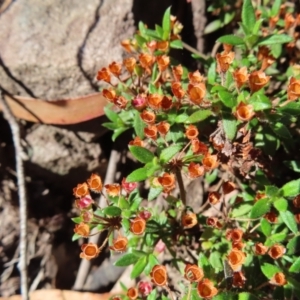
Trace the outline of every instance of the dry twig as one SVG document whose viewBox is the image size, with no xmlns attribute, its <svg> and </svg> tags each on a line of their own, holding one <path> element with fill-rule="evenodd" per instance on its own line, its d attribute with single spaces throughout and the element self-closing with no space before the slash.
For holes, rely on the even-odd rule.
<svg viewBox="0 0 300 300">
<path fill-rule="evenodd" d="M 29 300 L 28 291 L 27 261 L 27 205 L 26 192 L 24 170 L 22 155 L 22 149 L 20 137 L 20 130 L 19 125 L 11 111 L 9 106 L 6 101 L 2 90 L 1 92 L 0 99 L 0 103 L 2 107 L 4 115 L 8 122 L 11 129 L 14 146 L 15 150 L 16 168 L 18 189 L 19 203 L 20 227 L 20 240 L 19 244 L 20 252 L 20 260 L 18 266 L 20 272 L 21 280 L 21 292 L 23 300 Z"/>
</svg>

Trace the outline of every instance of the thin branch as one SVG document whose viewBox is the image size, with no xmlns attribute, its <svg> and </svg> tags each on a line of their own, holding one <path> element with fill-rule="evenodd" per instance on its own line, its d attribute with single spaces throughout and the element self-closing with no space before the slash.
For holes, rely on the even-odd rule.
<svg viewBox="0 0 300 300">
<path fill-rule="evenodd" d="M 91 265 L 90 261 L 83 259 L 80 264 L 75 282 L 73 288 L 73 290 L 82 290 L 83 288 L 89 272 Z M 106 176 L 104 181 L 104 185 L 114 182 L 116 172 L 117 164 L 118 161 L 120 157 L 120 153 L 117 151 L 113 149 L 111 153 L 107 169 Z M 98 205 L 102 208 L 103 208 L 107 206 L 106 198 L 102 195 L 101 194 L 100 200 L 99 198 Z M 91 243 L 97 243 L 99 239 L 99 235 L 94 235 L 89 238 L 88 242 Z M 92 234 L 98 229 L 94 228 L 91 233 Z"/>
<path fill-rule="evenodd" d="M 184 49 L 185 49 L 191 52 L 192 53 L 197 55 L 206 60 L 210 57 L 200 52 L 196 49 L 189 45 L 184 42 L 182 42 Z"/>
<path fill-rule="evenodd" d="M 11 129 L 12 135 L 15 151 L 17 182 L 18 187 L 19 207 L 20 229 L 20 240 L 19 244 L 20 252 L 20 260 L 18 266 L 20 272 L 21 280 L 21 292 L 23 300 L 29 300 L 28 291 L 27 262 L 27 205 L 26 192 L 24 171 L 24 167 L 22 157 L 22 149 L 20 137 L 20 128 L 5 99 L 4 94 L 1 90 L 0 92 L 1 94 L 0 99 L 0 103 L 3 109 L 4 115 L 8 122 Z"/>
</svg>

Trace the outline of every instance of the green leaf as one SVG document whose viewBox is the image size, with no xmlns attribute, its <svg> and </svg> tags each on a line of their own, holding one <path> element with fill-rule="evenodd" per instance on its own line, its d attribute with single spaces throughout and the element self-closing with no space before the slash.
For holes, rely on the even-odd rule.
<svg viewBox="0 0 300 300">
<path fill-rule="evenodd" d="M 227 107 L 232 108 L 235 106 L 236 106 L 236 99 L 237 98 L 233 97 L 232 93 L 229 92 L 225 90 L 220 90 L 218 93 L 219 97 L 224 105 Z"/>
<path fill-rule="evenodd" d="M 148 259 L 148 263 L 144 271 L 144 273 L 148 276 L 152 270 L 154 266 L 159 264 L 159 262 L 155 255 L 151 254 L 149 254 Z"/>
<path fill-rule="evenodd" d="M 209 110 L 202 109 L 195 112 L 190 116 L 187 118 L 186 123 L 196 123 L 204 120 L 208 118 L 208 117 L 213 113 Z"/>
<path fill-rule="evenodd" d="M 254 27 L 256 22 L 256 18 L 254 8 L 251 0 L 244 0 L 242 10 L 242 23 L 244 26 L 248 31 L 248 33 L 250 33 Z"/>
<path fill-rule="evenodd" d="M 148 174 L 147 173 L 149 169 L 150 168 L 144 167 L 143 168 L 139 168 L 135 170 L 126 177 L 126 181 L 129 182 L 137 182 L 142 181 L 148 178 Z"/>
<path fill-rule="evenodd" d="M 279 212 L 282 211 L 286 211 L 288 207 L 288 203 L 286 199 L 284 198 L 280 198 L 274 202 L 274 206 Z"/>
<path fill-rule="evenodd" d="M 263 24 L 264 19 L 262 18 L 258 19 L 260 20 L 256 20 L 256 22 L 252 30 L 252 34 L 255 36 L 257 36 L 261 27 L 262 22 Z"/>
<path fill-rule="evenodd" d="M 300 272 L 300 257 L 298 257 L 294 263 L 293 263 L 289 269 L 289 272 L 298 273 Z"/>
<path fill-rule="evenodd" d="M 254 110 L 256 111 L 260 111 L 272 108 L 272 104 L 268 97 L 264 95 L 259 93 L 256 93 L 250 98 L 249 103 L 250 104 L 252 105 Z"/>
<path fill-rule="evenodd" d="M 148 262 L 148 258 L 147 256 L 143 256 L 142 258 L 141 256 L 135 264 L 132 270 L 130 277 L 133 279 L 139 276 L 144 270 Z"/>
<path fill-rule="evenodd" d="M 122 211 L 119 207 L 113 206 L 109 206 L 103 209 L 103 213 L 106 215 L 113 216 L 120 216 L 122 212 Z"/>
<path fill-rule="evenodd" d="M 223 269 L 223 265 L 221 260 L 221 256 L 220 253 L 215 251 L 216 252 L 211 252 L 209 259 L 209 261 L 211 265 L 214 269 L 221 270 Z"/>
<path fill-rule="evenodd" d="M 144 24 L 143 22 L 139 21 L 138 26 L 139 31 L 142 36 L 145 36 L 146 34 L 146 29 L 147 29 Z"/>
<path fill-rule="evenodd" d="M 137 42 L 138 46 L 142 48 L 143 46 L 147 41 L 145 38 L 140 35 L 136 34 L 135 36 L 134 34 L 134 37 Z"/>
<path fill-rule="evenodd" d="M 232 218 L 234 218 L 238 217 L 243 216 L 250 212 L 252 208 L 252 205 L 248 203 L 244 203 L 242 204 L 238 207 L 233 208 L 231 215 Z"/>
<path fill-rule="evenodd" d="M 266 219 L 262 218 L 260 222 L 260 224 L 261 222 L 260 227 L 263 233 L 266 237 L 269 237 L 271 235 L 272 229 L 272 228 L 270 224 Z"/>
<path fill-rule="evenodd" d="M 290 161 L 283 161 L 283 162 L 287 167 L 291 169 L 295 172 L 300 173 L 300 161 L 298 160 L 292 160 Z"/>
<path fill-rule="evenodd" d="M 148 222 L 147 220 L 147 225 L 145 231 L 148 233 L 154 233 L 160 231 L 161 231 L 161 227 L 160 224 L 153 220 L 149 220 Z"/>
<path fill-rule="evenodd" d="M 265 192 L 267 197 L 276 197 L 278 195 L 279 189 L 275 186 L 274 186 L 269 185 L 265 186 Z"/>
<path fill-rule="evenodd" d="M 281 123 L 280 124 L 279 122 L 274 125 L 276 126 L 271 126 L 271 128 L 276 134 L 278 136 L 282 138 L 284 138 L 288 139 L 292 138 L 292 137 L 289 131 L 285 125 Z"/>
<path fill-rule="evenodd" d="M 81 235 L 74 233 L 72 237 L 72 242 L 73 242 L 77 240 L 82 237 Z"/>
<path fill-rule="evenodd" d="M 251 211 L 250 218 L 254 219 L 259 218 L 265 214 L 265 213 L 269 212 L 271 207 L 271 203 L 269 199 L 259 199 L 254 205 Z"/>
<path fill-rule="evenodd" d="M 264 45 L 282 44 L 291 42 L 293 39 L 289 35 L 283 34 L 277 34 L 273 35 L 270 35 L 266 37 L 262 38 L 261 37 L 257 43 L 257 45 L 261 46 Z"/>
<path fill-rule="evenodd" d="M 294 215 L 289 211 L 280 211 L 280 215 L 283 221 L 292 232 L 296 234 L 298 231 L 297 224 L 295 220 Z"/>
<path fill-rule="evenodd" d="M 160 195 L 163 190 L 163 188 L 161 187 L 150 187 L 150 189 L 148 195 L 148 201 L 151 201 L 155 199 Z"/>
<path fill-rule="evenodd" d="M 223 20 L 224 24 L 225 25 L 229 24 L 234 18 L 236 14 L 236 12 L 234 11 L 229 11 L 225 12 Z"/>
<path fill-rule="evenodd" d="M 222 27 L 222 23 L 220 19 L 216 19 L 218 20 L 215 20 L 210 23 L 206 26 L 204 30 L 204 34 L 208 34 L 213 32 L 221 28 Z"/>
<path fill-rule="evenodd" d="M 238 296 L 238 300 L 259 300 L 259 297 L 258 299 L 255 295 L 248 293 L 250 292 L 241 292 L 243 293 L 239 293 Z"/>
<path fill-rule="evenodd" d="M 299 179 L 288 182 L 279 190 L 282 192 L 282 196 L 285 197 L 294 197 L 300 194 L 300 179 Z"/>
<path fill-rule="evenodd" d="M 82 222 L 82 220 L 83 222 L 82 217 L 73 217 L 75 218 L 71 218 L 71 219 L 73 222 L 78 224 Z"/>
<path fill-rule="evenodd" d="M 158 299 L 156 293 L 157 295 L 157 289 L 153 289 L 151 293 L 147 296 L 147 300 L 157 300 Z"/>
<path fill-rule="evenodd" d="M 227 114 L 223 114 L 223 121 L 222 119 L 223 126 L 226 136 L 229 140 L 233 140 L 236 134 L 237 130 L 237 120 L 231 115 Z"/>
<path fill-rule="evenodd" d="M 114 264 L 115 266 L 122 267 L 128 266 L 132 264 L 134 264 L 138 261 L 139 257 L 132 253 L 127 253 L 118 259 Z"/>
<path fill-rule="evenodd" d="M 104 109 L 105 114 L 109 120 L 113 122 L 114 123 L 116 123 L 120 117 L 119 116 L 119 115 L 107 106 L 105 106 Z"/>
<path fill-rule="evenodd" d="M 114 134 L 112 136 L 112 141 L 115 141 L 117 138 L 119 136 L 125 131 L 129 129 L 130 128 L 124 127 L 122 127 L 114 130 Z"/>
<path fill-rule="evenodd" d="M 179 49 L 183 49 L 183 45 L 181 40 L 174 40 L 170 42 L 170 48 Z"/>
<path fill-rule="evenodd" d="M 274 265 L 268 263 L 264 263 L 261 267 L 261 270 L 264 275 L 269 279 L 271 279 L 276 273 L 281 272 L 281 269 L 278 267 Z"/>
<path fill-rule="evenodd" d="M 274 244 L 274 243 L 278 243 L 283 241 L 285 240 L 287 236 L 287 232 L 288 232 L 286 228 L 285 229 L 278 233 L 272 234 L 274 235 L 269 236 L 265 243 L 266 246 L 270 246 Z"/>
<path fill-rule="evenodd" d="M 288 255 L 292 255 L 296 253 L 300 252 L 300 236 L 296 236 L 290 240 L 287 245 L 288 252 L 287 253 Z"/>
<path fill-rule="evenodd" d="M 270 17 L 274 17 L 277 16 L 280 10 L 281 2 L 281 0 L 274 0 L 273 5 L 272 5 L 270 13 Z"/>
<path fill-rule="evenodd" d="M 167 148 L 162 150 L 159 158 L 161 162 L 162 163 L 166 163 L 168 162 L 181 150 L 182 146 L 180 145 L 173 145 Z"/>
<path fill-rule="evenodd" d="M 226 35 L 224 36 L 223 36 L 217 39 L 217 42 L 222 43 L 228 44 L 236 46 L 237 45 L 243 45 L 244 43 L 244 42 L 243 38 L 233 35 Z"/>
<path fill-rule="evenodd" d="M 155 25 L 155 29 L 157 34 L 163 39 L 164 33 L 164 31 L 162 27 L 158 25 Z"/>
<path fill-rule="evenodd" d="M 154 154 L 149 150 L 143 147 L 137 146 L 129 146 L 129 149 L 133 156 L 139 161 L 146 164 L 152 161 L 154 157 Z"/>
<path fill-rule="evenodd" d="M 171 29 L 171 7 L 167 8 L 167 9 L 164 14 L 163 19 L 162 27 L 164 31 L 164 35 L 163 38 L 165 41 L 168 37 L 170 33 Z"/>
<path fill-rule="evenodd" d="M 144 138 L 144 129 L 146 126 L 146 125 L 142 120 L 138 111 L 136 111 L 135 114 L 134 118 L 133 125 L 136 135 L 142 139 Z"/>
</svg>

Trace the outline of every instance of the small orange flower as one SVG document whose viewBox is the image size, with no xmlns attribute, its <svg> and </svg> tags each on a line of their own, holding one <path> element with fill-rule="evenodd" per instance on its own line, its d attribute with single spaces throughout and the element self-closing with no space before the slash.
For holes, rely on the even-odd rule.
<svg viewBox="0 0 300 300">
<path fill-rule="evenodd" d="M 169 56 L 165 55 L 162 55 L 157 57 L 157 61 L 158 67 L 161 72 L 165 71 L 168 67 L 170 63 L 170 59 Z"/>
<path fill-rule="evenodd" d="M 203 82 L 204 78 L 203 77 L 198 70 L 194 72 L 190 72 L 188 75 L 190 85 L 191 84 L 195 85 L 199 83 Z"/>
<path fill-rule="evenodd" d="M 283 256 L 286 251 L 285 247 L 279 244 L 274 244 L 276 245 L 271 246 L 268 252 L 269 256 L 273 259 L 277 259 Z"/>
<path fill-rule="evenodd" d="M 118 184 L 107 184 L 106 186 L 105 184 L 106 192 L 109 196 L 114 197 L 119 196 L 121 189 L 120 185 Z"/>
<path fill-rule="evenodd" d="M 187 264 L 184 271 L 184 276 L 188 281 L 193 282 L 198 282 L 202 280 L 204 276 L 204 273 L 202 269 L 196 265 L 194 264 Z"/>
<path fill-rule="evenodd" d="M 155 123 L 156 115 L 151 111 L 145 110 L 140 114 L 141 118 L 145 123 L 150 124 L 150 125 Z"/>
<path fill-rule="evenodd" d="M 146 69 L 149 69 L 153 64 L 155 60 L 154 56 L 150 54 L 146 53 L 141 53 L 139 56 L 139 60 L 142 67 Z"/>
<path fill-rule="evenodd" d="M 157 41 L 156 48 L 159 50 L 164 52 L 168 51 L 169 47 L 169 43 L 166 41 Z"/>
<path fill-rule="evenodd" d="M 202 176 L 203 176 L 204 172 L 205 172 L 204 167 L 197 163 L 193 162 L 191 162 L 188 167 L 188 174 L 190 178 L 196 178 Z"/>
<path fill-rule="evenodd" d="M 152 52 L 154 52 L 155 51 L 157 46 L 157 42 L 153 40 L 151 41 L 146 43 L 148 49 Z"/>
<path fill-rule="evenodd" d="M 89 244 L 84 244 L 81 246 L 81 250 L 82 252 L 80 254 L 80 258 L 84 258 L 88 260 L 89 260 L 98 256 L 100 252 L 100 250 L 96 244 L 92 243 L 87 243 Z"/>
<path fill-rule="evenodd" d="M 267 253 L 268 249 L 269 248 L 261 243 L 256 243 L 254 247 L 254 251 L 256 255 L 263 255 Z"/>
<path fill-rule="evenodd" d="M 114 99 L 114 104 L 121 109 L 127 108 L 126 107 L 128 103 L 128 100 L 124 97 L 122 96 L 120 96 Z"/>
<path fill-rule="evenodd" d="M 151 139 L 156 140 L 157 136 L 157 127 L 154 125 L 149 125 L 148 127 L 144 128 L 144 133 L 146 137 Z"/>
<path fill-rule="evenodd" d="M 234 287 L 238 287 L 240 288 L 244 286 L 246 279 L 244 275 L 241 271 L 237 272 L 234 272 L 233 275 L 233 280 L 232 284 Z"/>
<path fill-rule="evenodd" d="M 165 188 L 170 188 L 174 186 L 175 186 L 175 175 L 171 173 L 164 173 L 162 176 L 158 177 L 158 182 Z"/>
<path fill-rule="evenodd" d="M 222 184 L 222 188 L 223 192 L 225 195 L 230 193 L 236 189 L 236 185 L 232 182 L 231 181 L 227 181 Z"/>
<path fill-rule="evenodd" d="M 208 279 L 204 279 L 198 283 L 197 288 L 198 294 L 202 297 L 206 299 L 214 297 L 216 294 L 217 296 L 218 291 L 216 287 L 214 287 L 213 282 L 212 282 Z"/>
<path fill-rule="evenodd" d="M 189 84 L 188 87 L 188 94 L 191 101 L 193 103 L 197 105 L 200 105 L 204 98 L 206 93 L 206 87 L 204 83 L 200 83 L 196 85 L 193 85 Z"/>
<path fill-rule="evenodd" d="M 220 202 L 221 196 L 221 194 L 217 192 L 210 192 L 208 196 L 208 202 L 209 200 L 210 204 L 215 205 Z"/>
<path fill-rule="evenodd" d="M 117 237 L 119 238 L 113 240 L 113 245 L 109 247 L 111 250 L 119 252 L 123 252 L 126 251 L 127 246 L 128 242 L 128 239 L 125 237 L 119 236 L 121 237 Z"/>
<path fill-rule="evenodd" d="M 135 288 L 132 287 L 128 289 L 127 294 L 127 295 L 130 300 L 134 300 L 138 298 L 138 290 Z"/>
<path fill-rule="evenodd" d="M 250 74 L 249 77 L 249 84 L 251 92 L 253 93 L 259 90 L 265 86 L 269 81 L 270 80 L 270 76 L 266 76 L 266 75 L 263 71 L 259 70 L 260 71 L 255 71 Z"/>
<path fill-rule="evenodd" d="M 275 28 L 277 23 L 279 20 L 279 16 L 273 16 L 275 17 L 270 17 L 269 20 L 269 25 L 270 29 L 274 29 Z"/>
<path fill-rule="evenodd" d="M 224 52 L 227 53 L 228 53 L 232 50 L 233 46 L 234 45 L 227 44 L 223 44 Z"/>
<path fill-rule="evenodd" d="M 223 51 L 222 53 L 218 53 L 216 54 L 217 66 L 217 72 L 219 73 L 223 73 L 227 72 L 227 71 L 232 63 L 234 59 L 235 55 L 235 53 L 233 52 L 227 52 Z"/>
<path fill-rule="evenodd" d="M 118 78 L 121 73 L 122 65 L 115 62 L 112 62 L 108 67 L 109 71 L 114 75 Z"/>
<path fill-rule="evenodd" d="M 288 99 L 293 101 L 294 100 L 298 99 L 300 96 L 300 79 L 295 79 L 293 76 L 290 80 L 287 91 L 288 97 Z"/>
<path fill-rule="evenodd" d="M 287 30 L 292 27 L 296 24 L 296 20 L 291 13 L 287 13 L 285 16 L 284 20 L 285 26 L 285 30 Z"/>
<path fill-rule="evenodd" d="M 126 39 L 127 40 L 123 40 L 121 43 L 121 46 L 128 52 L 130 52 L 128 53 L 132 52 L 132 48 L 130 40 Z"/>
<path fill-rule="evenodd" d="M 102 94 L 104 97 L 111 101 L 112 101 L 116 98 L 116 94 L 115 90 L 111 89 L 103 89 Z"/>
<path fill-rule="evenodd" d="M 297 195 L 293 200 L 293 204 L 295 208 L 300 208 L 300 195 Z"/>
<path fill-rule="evenodd" d="M 287 282 L 285 276 L 282 272 L 279 272 L 277 273 L 271 278 L 269 282 L 274 285 L 281 286 L 285 285 Z"/>
<path fill-rule="evenodd" d="M 144 143 L 138 136 L 134 138 L 135 139 L 131 141 L 130 140 L 129 145 L 131 145 L 137 146 L 144 147 Z"/>
<path fill-rule="evenodd" d="M 262 199 L 266 198 L 266 194 L 263 192 L 257 192 L 254 200 L 256 202 L 261 199 Z"/>
<path fill-rule="evenodd" d="M 183 228 L 188 229 L 194 227 L 198 222 L 196 214 L 191 212 L 187 212 L 182 215 L 181 221 Z"/>
<path fill-rule="evenodd" d="M 278 217 L 276 213 L 274 212 L 269 212 L 265 214 L 264 217 L 268 222 L 273 224 L 276 223 L 277 223 L 278 219 Z"/>
<path fill-rule="evenodd" d="M 204 157 L 202 162 L 204 167 L 206 171 L 209 171 L 213 169 L 217 168 L 218 164 L 218 160 L 217 155 L 212 155 L 208 154 Z"/>
<path fill-rule="evenodd" d="M 165 286 L 167 283 L 167 274 L 166 267 L 162 265 L 155 265 L 152 269 L 151 274 L 150 272 L 151 280 L 154 284 L 155 284 L 159 286 Z"/>
<path fill-rule="evenodd" d="M 160 109 L 162 100 L 163 99 L 162 95 L 156 94 L 150 94 L 149 96 L 148 94 L 147 100 L 148 104 L 152 109 L 156 110 Z"/>
<path fill-rule="evenodd" d="M 244 243 L 240 241 L 235 241 L 237 242 L 233 241 L 232 244 L 232 248 L 237 248 L 235 249 L 242 250 L 245 246 L 245 244 Z"/>
<path fill-rule="evenodd" d="M 240 242 L 242 240 L 243 234 L 244 232 L 240 229 L 236 229 L 238 228 L 234 229 L 233 229 L 229 231 L 226 235 L 226 236 L 228 235 L 233 242 Z"/>
<path fill-rule="evenodd" d="M 168 133 L 170 128 L 170 124 L 168 122 L 164 121 L 161 122 L 157 124 L 157 129 L 159 133 L 163 136 L 164 136 Z"/>
<path fill-rule="evenodd" d="M 100 81 L 102 80 L 106 82 L 110 83 L 110 78 L 111 80 L 109 70 L 106 68 L 102 68 L 102 69 L 98 71 L 97 76 L 97 80 Z"/>
<path fill-rule="evenodd" d="M 143 234 L 146 228 L 146 222 L 143 218 L 139 217 L 137 217 L 130 221 L 130 230 L 133 234 L 138 235 L 139 235 Z"/>
<path fill-rule="evenodd" d="M 100 193 L 102 191 L 102 187 L 103 187 L 102 181 L 100 176 L 96 174 L 92 174 L 90 178 L 87 181 L 90 190 L 92 190 L 94 192 Z"/>
<path fill-rule="evenodd" d="M 245 261 L 246 257 L 246 254 L 243 252 L 235 248 L 234 247 L 228 255 L 227 258 L 228 258 L 228 262 L 231 267 L 234 271 L 239 271 L 242 265 Z"/>
<path fill-rule="evenodd" d="M 175 81 L 180 81 L 183 74 L 183 69 L 181 65 L 176 65 L 178 66 L 174 66 L 172 69 L 173 75 L 175 79 Z"/>
<path fill-rule="evenodd" d="M 198 140 L 200 139 L 193 139 L 191 142 L 191 146 L 193 154 L 202 154 L 206 155 L 208 152 L 208 147 L 203 143 Z"/>
<path fill-rule="evenodd" d="M 73 195 L 77 198 L 79 198 L 87 196 L 89 193 L 88 187 L 87 183 L 81 183 L 83 184 L 78 184 L 77 187 L 73 188 Z"/>
<path fill-rule="evenodd" d="M 82 222 L 80 224 L 76 224 L 74 230 L 75 233 L 79 235 L 84 237 L 88 237 L 90 233 L 90 230 L 89 225 L 86 224 Z"/>
<path fill-rule="evenodd" d="M 206 220 L 206 224 L 209 226 L 219 229 L 222 228 L 222 225 L 218 219 L 219 218 L 213 217 L 208 217 Z"/>
<path fill-rule="evenodd" d="M 176 98 L 181 99 L 184 97 L 185 93 L 185 91 L 184 91 L 180 82 L 173 82 L 171 86 L 172 92 Z"/>
<path fill-rule="evenodd" d="M 253 117 L 255 113 L 254 112 L 253 106 L 250 104 L 248 104 L 248 105 L 242 102 L 240 102 L 236 109 L 236 115 L 237 119 L 243 122 L 249 121 Z"/>
<path fill-rule="evenodd" d="M 130 58 L 126 58 L 123 60 L 123 64 L 127 70 L 130 74 L 133 73 L 134 69 L 136 65 L 136 59 L 132 57 L 128 57 Z"/>
<path fill-rule="evenodd" d="M 239 69 L 234 71 L 233 73 L 233 77 L 238 88 L 239 88 L 248 81 L 248 77 L 249 77 L 247 69 L 247 67 L 243 67 Z"/>
<path fill-rule="evenodd" d="M 191 139 L 196 139 L 199 134 L 199 132 L 196 126 L 192 125 L 189 125 L 186 129 L 185 134 L 188 139 L 193 140 Z"/>
<path fill-rule="evenodd" d="M 173 103 L 172 98 L 167 96 L 163 96 L 161 103 L 161 108 L 164 110 L 168 110 L 172 107 Z"/>
</svg>

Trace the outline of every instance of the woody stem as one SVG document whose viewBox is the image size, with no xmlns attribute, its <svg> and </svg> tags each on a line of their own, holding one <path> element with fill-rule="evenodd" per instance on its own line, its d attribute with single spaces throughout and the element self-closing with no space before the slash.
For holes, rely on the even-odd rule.
<svg viewBox="0 0 300 300">
<path fill-rule="evenodd" d="M 164 287 L 167 291 L 171 299 L 171 300 L 175 300 L 172 292 L 170 288 L 166 285 Z"/>
<path fill-rule="evenodd" d="M 187 296 L 187 300 L 190 300 L 191 296 L 192 288 L 192 282 L 191 284 L 190 282 Z"/>
<path fill-rule="evenodd" d="M 101 250 L 104 248 L 108 241 L 110 235 L 112 231 L 112 229 L 110 229 L 107 235 L 107 236 L 100 247 L 98 248 Z"/>
<path fill-rule="evenodd" d="M 186 195 L 184 186 L 182 177 L 180 169 L 176 168 L 175 171 L 176 176 L 179 187 L 180 193 L 180 197 L 182 202 L 185 207 L 186 205 Z"/>
</svg>

